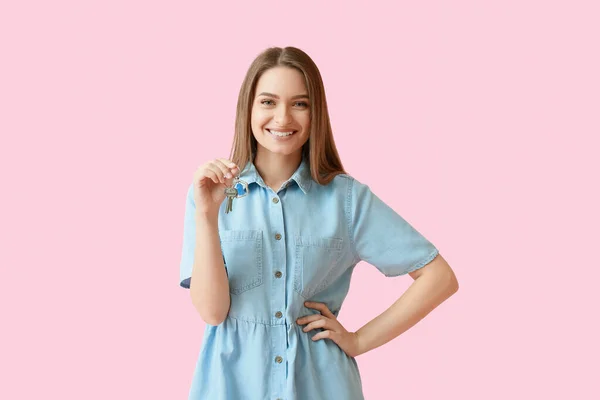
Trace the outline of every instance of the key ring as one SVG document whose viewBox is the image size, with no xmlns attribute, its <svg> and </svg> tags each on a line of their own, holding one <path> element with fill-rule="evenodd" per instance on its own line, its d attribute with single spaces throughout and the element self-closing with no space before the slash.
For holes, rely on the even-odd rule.
<svg viewBox="0 0 600 400">
<path fill-rule="evenodd" d="M 240 179 L 241 171 L 238 171 L 238 173 L 233 179 L 233 180 L 232 184 L 230 188 L 235 188 L 236 190 L 236 197 L 234 198 L 239 198 L 247 196 L 248 192 L 248 183 Z M 240 193 L 236 186 L 239 184 L 241 184 L 243 188 L 243 194 L 240 195 Z"/>
<path fill-rule="evenodd" d="M 234 179 L 234 181 L 232 187 L 236 188 L 237 194 L 236 198 L 240 198 L 244 197 L 248 195 L 248 183 L 240 179 L 239 178 L 239 173 Z M 241 196 L 239 190 L 237 190 L 237 184 L 241 184 L 243 188 L 242 190 L 243 194 Z"/>
<path fill-rule="evenodd" d="M 247 196 L 248 192 L 248 183 L 240 179 L 239 174 L 233 178 L 232 186 L 226 186 L 225 192 L 226 198 L 226 204 L 225 213 L 227 214 L 232 211 L 233 201 L 234 199 L 241 198 Z M 237 187 L 238 185 L 242 185 L 242 195 Z"/>
</svg>

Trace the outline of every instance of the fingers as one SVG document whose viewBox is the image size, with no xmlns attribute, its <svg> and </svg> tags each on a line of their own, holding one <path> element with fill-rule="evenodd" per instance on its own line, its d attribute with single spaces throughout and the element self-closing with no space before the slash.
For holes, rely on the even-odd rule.
<svg viewBox="0 0 600 400">
<path fill-rule="evenodd" d="M 215 159 L 208 163 L 206 167 L 209 171 L 210 170 L 216 174 L 219 182 L 224 184 L 227 179 L 232 179 L 233 175 L 230 168 L 222 161 L 219 159 Z"/>
<path fill-rule="evenodd" d="M 320 328 L 327 329 L 331 329 L 331 327 L 327 327 L 329 320 L 323 317 L 322 318 L 316 321 L 310 323 L 306 326 L 303 329 L 304 333 L 314 329 Z"/>
<path fill-rule="evenodd" d="M 219 184 L 219 177 L 217 173 L 209 168 L 206 164 L 202 166 L 198 167 L 197 171 L 194 174 L 194 181 L 198 181 L 198 187 L 202 187 L 205 185 L 205 181 L 208 179 L 212 180 L 215 184 Z"/>
<path fill-rule="evenodd" d="M 239 172 L 239 168 L 234 163 L 227 159 L 222 158 L 220 159 L 215 159 L 204 164 L 198 167 L 195 175 L 198 175 L 199 187 L 203 186 L 203 181 L 208 178 L 212 180 L 215 184 L 222 183 L 226 183 L 226 180 L 232 179 Z"/>
<path fill-rule="evenodd" d="M 205 167 L 206 173 L 210 172 L 212 176 L 216 177 L 216 182 L 214 178 L 213 181 L 215 181 L 215 183 L 225 183 L 224 173 L 223 172 L 219 167 L 212 163 Z"/>
<path fill-rule="evenodd" d="M 321 328 L 329 330 L 334 330 L 337 326 L 337 320 L 335 316 L 328 308 L 324 303 L 312 302 L 305 302 L 305 307 L 315 309 L 320 311 L 320 314 L 315 314 L 302 317 L 297 319 L 296 321 L 299 325 L 303 325 L 308 324 L 303 329 L 304 333 L 317 328 Z M 313 340 L 318 340 L 318 338 L 316 339 L 313 338 Z"/>
<path fill-rule="evenodd" d="M 323 315 L 319 314 L 312 314 L 314 315 L 305 316 L 297 319 L 296 322 L 300 325 L 302 325 L 315 321 L 325 318 Z"/>
<path fill-rule="evenodd" d="M 316 341 L 322 339 L 330 339 L 334 341 L 335 343 L 339 345 L 339 342 L 340 334 L 331 330 L 324 330 L 326 331 L 319 332 L 312 337 L 311 340 Z"/>
<path fill-rule="evenodd" d="M 205 177 L 212 179 L 213 183 L 217 183 L 221 182 L 221 178 L 217 172 L 210 167 L 205 167 L 203 171 Z"/>
<path fill-rule="evenodd" d="M 226 159 L 215 159 L 217 160 L 213 160 L 213 165 L 220 169 L 221 172 L 224 179 L 232 179 L 235 175 L 237 171 L 237 167 L 232 163 Z"/>
<path fill-rule="evenodd" d="M 336 318 L 334 314 L 330 311 L 324 303 L 312 302 L 305 302 L 305 307 L 310 308 L 318 310 L 322 313 L 321 314 L 329 318 Z"/>
<path fill-rule="evenodd" d="M 237 165 L 228 159 L 222 158 L 218 159 L 228 167 L 231 168 L 237 168 Z"/>
</svg>

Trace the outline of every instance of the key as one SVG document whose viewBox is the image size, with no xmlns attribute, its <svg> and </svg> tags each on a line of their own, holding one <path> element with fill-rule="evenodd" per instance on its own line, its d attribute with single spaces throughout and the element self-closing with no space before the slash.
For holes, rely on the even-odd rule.
<svg viewBox="0 0 600 400">
<path fill-rule="evenodd" d="M 227 198 L 227 202 L 225 212 L 226 214 L 232 211 L 232 207 L 233 201 L 237 196 L 238 193 L 236 188 L 234 187 L 227 187 L 225 190 L 225 194 Z"/>
<path fill-rule="evenodd" d="M 235 177 L 233 183 L 231 187 L 226 187 L 225 194 L 227 198 L 227 202 L 225 212 L 226 214 L 232 211 L 233 200 L 237 198 L 245 197 L 248 193 L 248 183 L 238 178 L 240 177 Z M 244 194 L 240 194 L 237 188 L 238 184 L 242 185 L 243 193 Z"/>
</svg>

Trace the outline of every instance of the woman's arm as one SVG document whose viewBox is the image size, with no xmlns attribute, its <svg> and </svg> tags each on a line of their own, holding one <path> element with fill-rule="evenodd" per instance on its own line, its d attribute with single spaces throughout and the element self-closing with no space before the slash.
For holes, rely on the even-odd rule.
<svg viewBox="0 0 600 400">
<path fill-rule="evenodd" d="M 230 306 L 229 283 L 223 259 L 218 230 L 218 215 L 210 216 L 197 212 L 195 216 L 196 224 L 196 238 L 193 269 L 190 282 L 190 293 L 193 304 L 204 321 L 211 325 L 219 325 L 224 321 L 229 311 Z"/>
<path fill-rule="evenodd" d="M 386 343 L 398 336 L 413 326 L 444 301 L 456 292 L 459 287 L 455 274 L 442 256 L 438 256 L 425 266 L 408 274 L 415 280 L 412 284 L 392 306 L 357 331 L 358 355 L 365 353 Z"/>
</svg>

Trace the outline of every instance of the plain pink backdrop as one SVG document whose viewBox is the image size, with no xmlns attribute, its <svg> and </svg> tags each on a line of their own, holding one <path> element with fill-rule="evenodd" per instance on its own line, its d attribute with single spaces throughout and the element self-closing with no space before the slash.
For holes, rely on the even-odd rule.
<svg viewBox="0 0 600 400">
<path fill-rule="evenodd" d="M 1 399 L 186 399 L 205 326 L 178 282 L 186 191 L 196 167 L 210 158 L 229 156 L 238 90 L 251 60 L 266 47 L 293 45 L 306 51 L 315 60 L 323 76 L 335 139 L 346 171 L 363 182 L 435 244 L 457 274 L 461 290 L 424 319 L 390 343 L 358 357 L 366 399 L 598 399 L 598 294 L 598 148 L 600 98 L 598 6 L 592 1 L 431 2 L 357 5 L 317 1 L 297 2 L 87 1 L 13 1 L 0 4 L 1 263 L 0 395 Z M 413 281 L 408 276 L 388 279 L 367 263 L 359 264 L 339 319 L 350 330 L 356 330 L 390 306 Z"/>
</svg>

